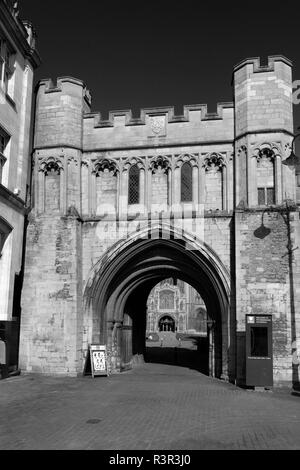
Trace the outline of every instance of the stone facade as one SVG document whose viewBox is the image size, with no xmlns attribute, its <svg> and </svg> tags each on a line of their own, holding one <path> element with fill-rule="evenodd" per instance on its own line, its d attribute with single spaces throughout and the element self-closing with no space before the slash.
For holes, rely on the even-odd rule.
<svg viewBox="0 0 300 470">
<path fill-rule="evenodd" d="M 296 193 L 295 169 L 286 163 L 293 137 L 291 63 L 284 56 L 269 57 L 268 66 L 260 66 L 259 59 L 247 59 L 234 68 L 233 81 L 234 103 L 218 104 L 216 113 L 208 113 L 206 105 L 185 106 L 183 115 L 175 115 L 173 108 L 142 109 L 139 118 L 133 118 L 130 110 L 110 112 L 108 120 L 103 120 L 100 113 L 91 113 L 91 95 L 82 81 L 69 77 L 40 81 L 37 89 L 33 160 L 33 204 L 29 219 L 26 249 L 20 346 L 20 367 L 26 371 L 74 375 L 82 373 L 89 345 L 94 342 L 106 344 L 110 371 L 116 372 L 132 366 L 135 356 L 142 355 L 145 344 L 147 298 L 153 287 L 164 279 L 178 277 L 187 282 L 201 295 L 206 307 L 209 330 L 211 375 L 243 383 L 245 379 L 245 314 L 271 313 L 273 317 L 273 341 L 274 383 L 295 383 L 298 372 L 299 330 L 299 279 L 300 261 L 298 247 L 300 233 L 299 208 Z"/>
<path fill-rule="evenodd" d="M 6 355 L 6 364 L 17 366 L 18 361 L 17 352 L 18 335 L 20 314 L 20 289 L 22 281 L 22 265 L 24 221 L 30 202 L 28 197 L 31 173 L 30 156 L 30 130 L 34 69 L 39 65 L 39 58 L 35 48 L 35 35 L 32 25 L 28 22 L 22 22 L 18 17 L 16 3 L 8 0 L 0 0 L 0 7 L 0 335 L 5 341 L 7 346 Z"/>
<path fill-rule="evenodd" d="M 190 333 L 188 334 L 198 333 L 207 334 L 207 319 L 205 303 L 196 290 L 185 282 L 178 279 L 165 279 L 152 289 L 147 300 L 147 325 L 146 327 L 147 335 L 161 331 L 172 331 L 180 333 Z"/>
</svg>

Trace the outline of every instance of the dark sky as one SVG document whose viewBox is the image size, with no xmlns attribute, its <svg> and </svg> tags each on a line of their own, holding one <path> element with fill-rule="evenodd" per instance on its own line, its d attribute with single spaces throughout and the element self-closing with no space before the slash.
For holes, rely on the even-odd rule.
<svg viewBox="0 0 300 470">
<path fill-rule="evenodd" d="M 231 79 L 233 66 L 245 58 L 260 56 L 265 64 L 268 55 L 283 54 L 294 62 L 293 79 L 300 79 L 300 59 L 299 16 L 296 8 L 297 2 L 241 2 L 237 5 L 209 0 L 202 2 L 157 0 L 136 2 L 112 0 L 87 0 L 83 1 L 59 0 L 44 1 L 30 0 L 19 0 L 20 18 L 31 20 L 36 28 L 38 36 L 37 46 L 43 63 L 36 73 L 36 79 L 69 75 L 83 80 L 91 91 L 93 111 L 101 111 L 105 119 L 109 110 L 131 108 L 136 116 L 142 107 L 165 106 L 172 105 L 180 115 L 184 104 L 208 103 L 209 111 L 215 111 L 217 102 L 232 101 Z M 300 126 L 300 103 L 295 109 L 295 127 Z"/>
</svg>

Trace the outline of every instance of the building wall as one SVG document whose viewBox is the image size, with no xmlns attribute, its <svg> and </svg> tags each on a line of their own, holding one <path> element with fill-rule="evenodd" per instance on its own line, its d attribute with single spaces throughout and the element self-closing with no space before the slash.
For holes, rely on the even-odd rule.
<svg viewBox="0 0 300 470">
<path fill-rule="evenodd" d="M 31 170 L 30 147 L 30 130 L 31 120 L 33 77 L 34 69 L 39 65 L 39 58 L 35 48 L 35 35 L 32 25 L 28 22 L 23 23 L 18 17 L 12 2 L 8 0 L 0 2 L 0 52 L 2 56 L 0 80 L 0 135 L 4 136 L 5 145 L 0 151 L 0 287 L 0 320 L 7 347 L 7 363 L 16 365 L 16 360 L 11 358 L 16 355 L 12 348 L 17 348 L 15 341 L 18 335 L 12 332 L 14 339 L 11 343 L 10 333 L 13 327 L 9 322 L 14 321 L 13 329 L 17 330 L 20 312 L 18 302 L 20 281 L 22 266 L 24 218 L 29 193 L 28 188 Z M 9 60 L 6 60 L 6 51 L 9 51 Z"/>
</svg>

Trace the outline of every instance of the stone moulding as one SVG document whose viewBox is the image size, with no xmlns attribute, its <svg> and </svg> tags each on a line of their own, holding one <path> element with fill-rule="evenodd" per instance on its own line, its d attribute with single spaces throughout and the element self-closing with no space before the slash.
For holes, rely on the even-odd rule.
<svg viewBox="0 0 300 470">
<path fill-rule="evenodd" d="M 171 168 L 171 163 L 169 158 L 168 157 L 159 155 L 159 156 L 153 158 L 150 162 L 150 168 L 152 172 L 153 173 L 155 173 L 160 167 L 163 171 L 166 175 Z"/>
<path fill-rule="evenodd" d="M 268 159 L 273 160 L 277 156 L 282 156 L 281 144 L 279 143 L 273 143 L 275 142 L 268 143 L 264 142 L 254 148 L 253 152 L 253 156 L 255 156 L 258 162 L 259 161 L 260 161 L 263 156 L 267 157 Z"/>
<path fill-rule="evenodd" d="M 47 174 L 47 173 L 53 169 L 56 170 L 59 175 L 62 169 L 63 171 L 63 164 L 61 160 L 57 158 L 53 157 L 49 157 L 45 159 L 42 159 L 39 163 L 39 171 L 45 172 L 44 173 L 46 176 Z"/>
<path fill-rule="evenodd" d="M 247 58 L 236 65 L 233 70 L 235 72 L 241 68 L 245 67 L 247 65 L 253 65 L 253 71 L 254 73 L 275 71 L 275 62 L 282 62 L 292 67 L 292 61 L 282 55 L 275 55 L 273 56 L 269 56 L 268 59 L 268 65 L 261 65 L 260 62 L 260 57 Z"/>
<path fill-rule="evenodd" d="M 198 166 L 198 154 L 194 154 L 184 153 L 177 156 L 176 161 L 175 168 L 180 168 L 183 164 L 187 162 L 190 163 L 192 167 L 197 166 Z"/>
<path fill-rule="evenodd" d="M 219 169 L 222 169 L 226 164 L 224 157 L 221 153 L 217 153 L 213 152 L 213 153 L 208 154 L 204 157 L 203 166 L 206 169 L 204 170 L 209 170 L 210 168 L 215 167 Z"/>
<path fill-rule="evenodd" d="M 99 159 L 94 162 L 93 167 L 92 173 L 95 173 L 97 177 L 98 176 L 100 172 L 108 171 L 113 173 L 114 177 L 115 176 L 119 170 L 118 166 L 116 162 L 116 161 L 106 158 L 101 158 L 103 159 Z"/>
<path fill-rule="evenodd" d="M 37 85 L 36 90 L 42 86 L 45 86 L 44 93 L 48 93 L 63 92 L 63 83 L 71 83 L 78 86 L 82 87 L 84 91 L 84 99 L 90 107 L 91 103 L 91 95 L 85 84 L 82 80 L 73 77 L 67 76 L 62 76 L 64 77 L 59 77 L 55 80 L 48 78 L 40 80 Z"/>
</svg>

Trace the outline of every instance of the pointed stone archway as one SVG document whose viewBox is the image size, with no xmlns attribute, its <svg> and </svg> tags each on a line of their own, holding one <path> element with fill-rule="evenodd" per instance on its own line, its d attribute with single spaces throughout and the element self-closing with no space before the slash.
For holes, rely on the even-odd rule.
<svg viewBox="0 0 300 470">
<path fill-rule="evenodd" d="M 99 342 L 107 347 L 109 367 L 112 372 L 118 372 L 130 368 L 143 357 L 145 348 L 146 308 L 147 298 L 152 288 L 159 282 L 168 277 L 178 277 L 193 286 L 201 295 L 207 307 L 210 348 L 210 375 L 226 379 L 235 373 L 229 370 L 230 364 L 234 364 L 234 340 L 231 336 L 230 303 L 230 277 L 228 271 L 214 251 L 210 247 L 183 230 L 177 230 L 167 225 L 160 225 L 156 228 L 157 238 L 151 238 L 154 228 L 142 230 L 115 244 L 95 266 L 88 279 L 84 293 L 85 323 L 90 325 L 86 342 Z"/>
<path fill-rule="evenodd" d="M 171 315 L 162 315 L 158 323 L 159 323 L 158 328 L 159 326 L 159 331 L 168 331 L 175 332 L 175 321 Z"/>
</svg>

